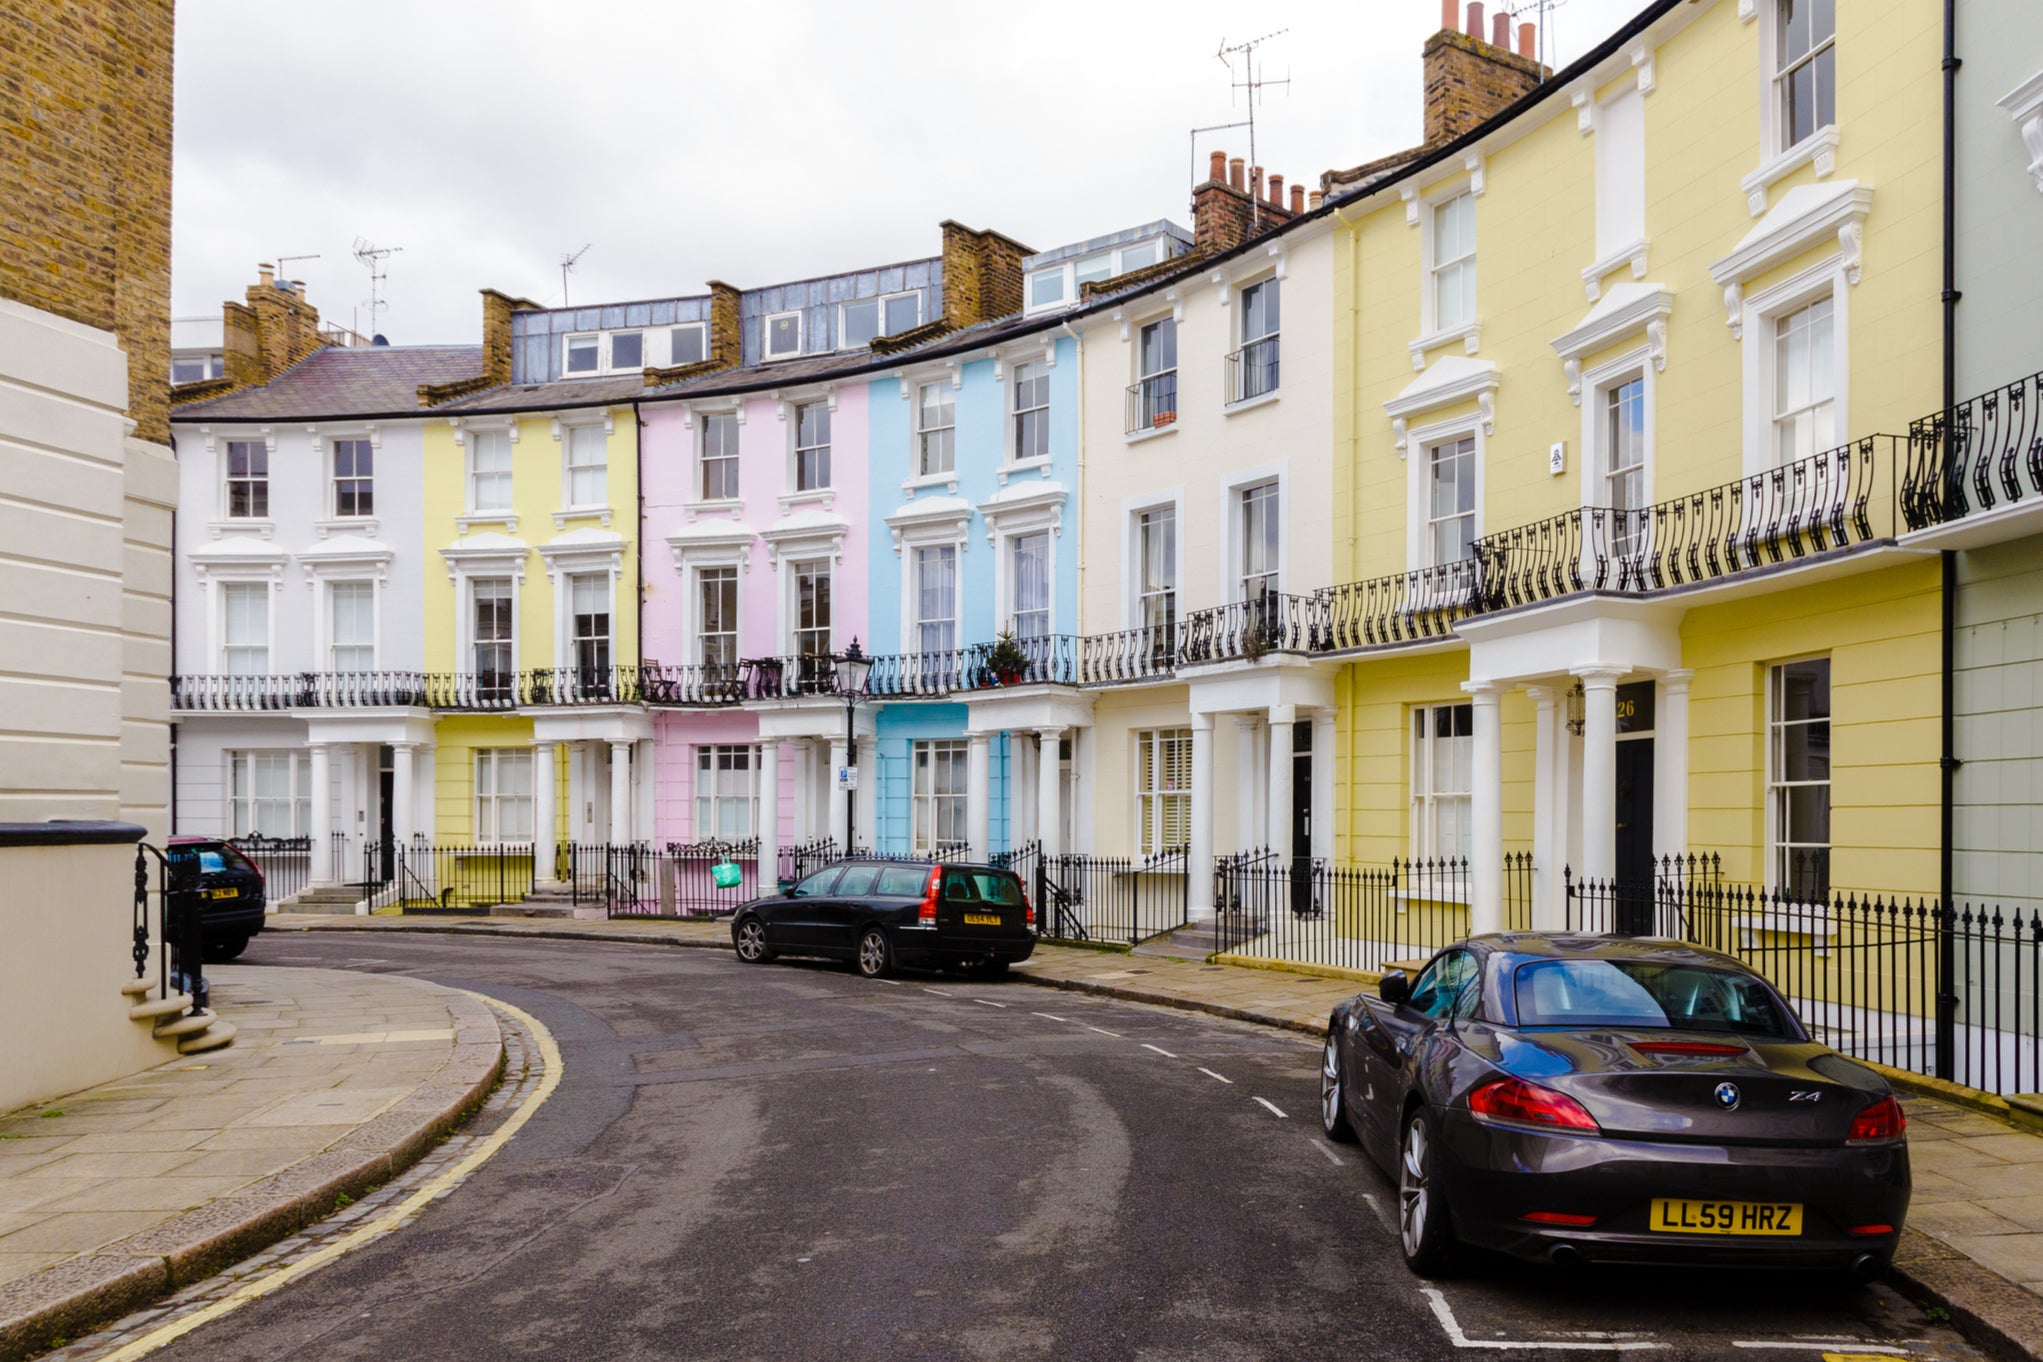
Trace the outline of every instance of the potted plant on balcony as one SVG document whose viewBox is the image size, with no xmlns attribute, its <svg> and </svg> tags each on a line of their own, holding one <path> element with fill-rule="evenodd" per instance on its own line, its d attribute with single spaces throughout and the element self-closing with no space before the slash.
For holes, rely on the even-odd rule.
<svg viewBox="0 0 2043 1362">
<path fill-rule="evenodd" d="M 1005 686 L 1017 684 L 1030 666 L 1030 658 L 1012 629 L 999 631 L 986 659 L 986 666 L 994 675 L 998 684 Z"/>
<path fill-rule="evenodd" d="M 1162 429 L 1175 423 L 1177 413 L 1173 410 L 1159 410 L 1153 414 L 1153 429 Z"/>
</svg>

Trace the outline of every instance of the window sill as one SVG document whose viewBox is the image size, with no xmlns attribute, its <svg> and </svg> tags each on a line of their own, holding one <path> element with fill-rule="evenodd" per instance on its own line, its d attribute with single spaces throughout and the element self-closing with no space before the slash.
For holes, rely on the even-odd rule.
<svg viewBox="0 0 2043 1362">
<path fill-rule="evenodd" d="M 265 540 L 273 538 L 276 526 L 272 518 L 232 517 L 210 521 L 208 527 L 212 538 L 218 539 L 230 531 L 240 534 L 251 533 Z"/>
<path fill-rule="evenodd" d="M 1741 187 L 1748 195 L 1748 210 L 1753 217 L 1762 216 L 1767 210 L 1769 188 L 1805 165 L 1813 164 L 1817 178 L 1825 178 L 1834 171 L 1840 136 L 1837 124 L 1828 124 L 1741 179 Z"/>
<path fill-rule="evenodd" d="M 379 533 L 379 520 L 373 516 L 323 518 L 314 522 L 314 528 L 322 540 L 337 534 L 358 535 L 373 539 Z"/>
<path fill-rule="evenodd" d="M 904 480 L 900 485 L 907 499 L 912 500 L 918 491 L 942 487 L 948 494 L 956 494 L 959 485 L 957 474 L 953 471 L 948 473 L 923 475 Z"/>
<path fill-rule="evenodd" d="M 520 520 L 515 512 L 505 511 L 464 513 L 455 518 L 458 533 L 466 534 L 476 527 L 486 525 L 500 525 L 509 533 L 516 534 Z"/>
<path fill-rule="evenodd" d="M 1407 344 L 1415 371 L 1423 372 L 1426 366 L 1426 355 L 1429 351 L 1446 346 L 1458 340 L 1462 342 L 1466 354 L 1475 355 L 1480 345 L 1481 318 L 1477 318 L 1464 324 L 1422 335 Z"/>
<path fill-rule="evenodd" d="M 685 501 L 682 506 L 688 522 L 693 523 L 701 516 L 727 516 L 734 521 L 742 518 L 744 504 L 741 499 L 710 499 Z"/>
<path fill-rule="evenodd" d="M 784 513 L 804 505 L 819 506 L 824 510 L 834 510 L 835 488 L 820 488 L 783 493 L 778 496 L 779 506 Z"/>
<path fill-rule="evenodd" d="M 1012 476 L 1031 471 L 1039 471 L 1042 477 L 1049 477 L 1052 461 L 1050 455 L 1026 460 L 1005 463 L 997 471 L 999 483 L 1005 485 Z"/>
<path fill-rule="evenodd" d="M 1281 388 L 1273 388 L 1267 392 L 1223 406 L 1223 415 L 1231 416 L 1275 403 L 1281 395 Z"/>
<path fill-rule="evenodd" d="M 552 518 L 557 530 L 564 530 L 569 520 L 582 519 L 598 519 L 604 528 L 612 526 L 613 510 L 607 506 L 592 506 L 590 507 L 566 507 L 552 513 Z"/>
<path fill-rule="evenodd" d="M 1175 419 L 1169 423 L 1125 433 L 1125 441 L 1131 444 L 1163 437 L 1175 433 L 1178 428 L 1179 421 Z"/>
</svg>

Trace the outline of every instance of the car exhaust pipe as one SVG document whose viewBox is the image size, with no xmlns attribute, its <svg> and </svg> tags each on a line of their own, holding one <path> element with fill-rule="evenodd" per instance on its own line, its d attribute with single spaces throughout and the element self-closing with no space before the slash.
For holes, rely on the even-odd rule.
<svg viewBox="0 0 2043 1362">
<path fill-rule="evenodd" d="M 1878 1276 L 1881 1264 L 1877 1256 L 1871 1252 L 1858 1255 L 1851 1263 L 1849 1273 L 1853 1279 L 1862 1282 L 1869 1281 Z"/>
<path fill-rule="evenodd" d="M 1565 1270 L 1577 1268 L 1582 1265 L 1582 1258 L 1578 1249 L 1570 1244 L 1559 1244 L 1550 1251 L 1550 1262 L 1554 1267 Z"/>
</svg>

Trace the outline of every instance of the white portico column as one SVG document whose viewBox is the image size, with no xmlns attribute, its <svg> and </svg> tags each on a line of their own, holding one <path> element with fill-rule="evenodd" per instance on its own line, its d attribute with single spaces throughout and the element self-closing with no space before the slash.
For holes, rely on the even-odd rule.
<svg viewBox="0 0 2043 1362">
<path fill-rule="evenodd" d="M 1296 854 L 1293 839 L 1294 725 L 1296 721 L 1296 706 L 1277 705 L 1268 710 L 1269 748 L 1267 776 L 1268 786 L 1268 845 L 1287 861 Z"/>
<path fill-rule="evenodd" d="M 558 787 L 557 754 L 559 745 L 551 740 L 534 743 L 535 757 L 534 786 L 535 800 L 534 852 L 536 877 L 539 883 L 548 884 L 557 883 Z"/>
<path fill-rule="evenodd" d="M 1249 712 L 1232 715 L 1236 730 L 1237 746 L 1236 769 L 1237 824 L 1236 851 L 1249 851 L 1266 841 L 1258 832 L 1256 821 L 1258 784 L 1252 776 L 1256 769 L 1257 739 L 1257 717 Z"/>
<path fill-rule="evenodd" d="M 983 862 L 990 855 L 990 735 L 972 733 L 968 740 L 967 765 L 967 835 L 969 860 Z"/>
<path fill-rule="evenodd" d="M 634 745 L 633 785 L 633 839 L 651 845 L 657 839 L 655 743 L 650 739 L 640 739 Z"/>
<path fill-rule="evenodd" d="M 1063 729 L 1047 727 L 1038 730 L 1040 750 L 1036 775 L 1036 829 L 1043 857 L 1062 855 L 1061 835 L 1062 827 L 1061 809 L 1060 750 Z"/>
<path fill-rule="evenodd" d="M 1685 856 L 1688 850 L 1689 774 L 1689 698 L 1693 671 L 1682 669 L 1667 672 L 1660 680 L 1655 728 L 1655 772 L 1654 813 L 1656 857 Z"/>
<path fill-rule="evenodd" d="M 856 810 L 856 835 L 863 846 L 877 850 L 879 846 L 877 819 L 877 797 L 879 773 L 876 736 L 859 736 L 855 749 L 858 755 L 859 783 L 855 796 Z"/>
<path fill-rule="evenodd" d="M 1330 864 L 1334 853 L 1336 746 L 1336 710 L 1322 707 L 1313 713 L 1312 723 L 1311 778 L 1312 799 L 1310 855 Z"/>
<path fill-rule="evenodd" d="M 837 788 L 837 772 L 851 764 L 851 749 L 846 739 L 833 737 L 829 744 L 829 768 L 822 783 L 827 809 L 827 822 L 831 838 L 840 852 L 846 851 L 848 838 L 847 815 L 850 808 L 847 795 Z"/>
<path fill-rule="evenodd" d="M 1501 688 L 1489 682 L 1467 682 L 1462 689 L 1472 697 L 1472 729 L 1470 899 L 1470 928 L 1472 933 L 1501 931 L 1503 924 L 1503 863 L 1501 795 L 1502 757 L 1500 710 Z"/>
<path fill-rule="evenodd" d="M 779 769 L 783 744 L 776 740 L 761 743 L 757 787 L 758 806 L 757 829 L 757 884 L 759 894 L 771 893 L 777 882 L 779 848 Z"/>
<path fill-rule="evenodd" d="M 317 886 L 334 882 L 332 859 L 331 777 L 329 763 L 329 745 L 322 742 L 309 743 L 311 795 L 309 805 L 310 828 L 312 835 L 309 872 L 310 881 Z"/>
<path fill-rule="evenodd" d="M 401 846 L 408 844 L 415 830 L 416 770 L 415 755 L 416 745 L 409 742 L 392 743 L 393 766 L 392 829 L 395 840 Z"/>
<path fill-rule="evenodd" d="M 1190 723 L 1192 749 L 1191 757 L 1190 827 L 1188 834 L 1188 913 L 1195 921 L 1214 917 L 1214 753 L 1214 723 L 1212 714 L 1193 712 Z"/>
<path fill-rule="evenodd" d="M 1591 668 L 1575 672 L 1585 690 L 1582 795 L 1582 880 L 1610 881 L 1615 877 L 1616 731 L 1616 684 L 1623 671 L 1611 668 Z"/>
<path fill-rule="evenodd" d="M 632 839 L 630 818 L 631 802 L 631 765 L 632 743 L 623 741 L 609 742 L 610 757 L 610 798 L 608 840 L 613 845 L 628 845 Z"/>
<path fill-rule="evenodd" d="M 1557 788 L 1556 749 L 1561 745 L 1559 727 L 1563 717 L 1560 692 L 1547 685 L 1526 688 L 1536 707 L 1535 738 L 1535 774 L 1533 820 L 1532 925 L 1533 930 L 1554 930 L 1564 926 L 1560 868 L 1566 856 L 1555 834 L 1562 821 L 1556 817 L 1557 801 L 1563 795 Z"/>
</svg>

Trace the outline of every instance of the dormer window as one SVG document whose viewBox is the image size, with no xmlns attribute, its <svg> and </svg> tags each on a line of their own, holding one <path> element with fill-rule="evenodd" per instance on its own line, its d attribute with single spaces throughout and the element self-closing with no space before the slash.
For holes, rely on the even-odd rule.
<svg viewBox="0 0 2043 1362">
<path fill-rule="evenodd" d="M 644 340 L 642 332 L 632 331 L 615 333 L 610 336 L 610 369 L 615 370 L 642 369 L 644 365 Z"/>
<path fill-rule="evenodd" d="M 700 324 L 676 326 L 671 332 L 669 364 L 676 365 L 699 363 L 706 358 L 706 328 Z"/>
<path fill-rule="evenodd" d="M 1029 276 L 1029 288 L 1028 309 L 1033 310 L 1057 306 L 1066 300 L 1065 278 L 1066 271 L 1064 266 L 1058 265 L 1032 272 Z"/>
<path fill-rule="evenodd" d="M 765 359 L 794 358 L 802 353 L 802 314 L 798 312 L 786 312 L 767 316 L 764 320 L 763 344 Z"/>
<path fill-rule="evenodd" d="M 839 333 L 839 349 L 865 348 L 877 337 L 899 334 L 920 325 L 920 295 L 914 291 L 886 296 L 862 299 L 842 304 L 840 308 Z"/>
<path fill-rule="evenodd" d="M 565 372 L 569 374 L 596 374 L 600 369 L 600 335 L 592 335 L 570 336 L 566 343 Z"/>
<path fill-rule="evenodd" d="M 1135 243 L 1091 251 L 1050 263 L 1043 263 L 1028 271 L 1025 310 L 1032 313 L 1082 302 L 1086 284 L 1098 284 L 1156 264 L 1171 256 L 1171 237 L 1153 237 Z"/>
<path fill-rule="evenodd" d="M 1080 297 L 1085 284 L 1107 280 L 1115 274 L 1112 252 L 1104 252 L 1078 260 L 1074 267 L 1073 280 Z"/>
</svg>

